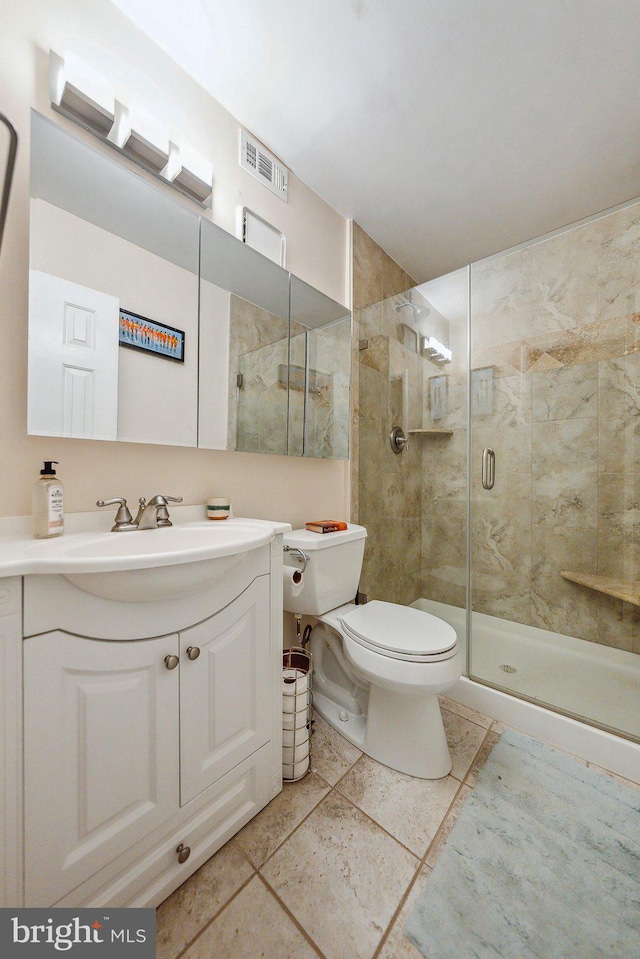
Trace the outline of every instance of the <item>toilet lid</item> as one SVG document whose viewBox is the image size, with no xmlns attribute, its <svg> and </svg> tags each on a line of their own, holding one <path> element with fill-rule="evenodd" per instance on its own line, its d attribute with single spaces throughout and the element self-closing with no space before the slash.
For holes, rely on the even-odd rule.
<svg viewBox="0 0 640 959">
<path fill-rule="evenodd" d="M 457 633 L 448 623 L 422 610 L 380 601 L 372 601 L 347 612 L 340 620 L 345 632 L 355 640 L 388 656 L 400 658 L 420 658 L 436 656 L 453 649 L 457 642 Z"/>
</svg>

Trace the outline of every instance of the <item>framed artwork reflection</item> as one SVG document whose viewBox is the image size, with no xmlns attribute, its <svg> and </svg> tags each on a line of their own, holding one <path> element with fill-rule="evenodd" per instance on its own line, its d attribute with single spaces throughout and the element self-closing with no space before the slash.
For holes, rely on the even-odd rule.
<svg viewBox="0 0 640 959">
<path fill-rule="evenodd" d="M 125 347 L 149 353 L 177 362 L 184 362 L 185 350 L 185 335 L 184 331 L 162 324 L 130 311 L 120 309 L 119 322 L 119 344 Z"/>
</svg>

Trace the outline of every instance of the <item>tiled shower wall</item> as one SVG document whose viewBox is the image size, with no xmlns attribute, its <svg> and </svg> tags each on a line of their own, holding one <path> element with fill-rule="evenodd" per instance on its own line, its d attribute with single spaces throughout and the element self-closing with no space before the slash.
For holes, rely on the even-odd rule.
<svg viewBox="0 0 640 959">
<path fill-rule="evenodd" d="M 472 567 L 474 571 L 473 607 L 478 611 L 640 653 L 639 607 L 562 579 L 561 569 L 637 582 L 640 556 L 640 392 L 640 204 L 636 204 L 520 250 L 471 266 L 472 369 L 490 368 L 493 379 L 493 410 L 482 415 L 472 410 Z M 494 491 L 484 491 L 479 483 L 482 447 L 491 446 L 496 450 L 497 476 Z"/>
<path fill-rule="evenodd" d="M 415 286 L 415 280 L 404 271 L 355 223 L 353 230 L 354 388 L 352 448 L 352 518 L 368 528 L 368 536 L 360 588 L 370 598 L 406 604 L 420 596 L 421 528 L 422 517 L 421 456 L 413 449 L 407 454 L 397 455 L 392 452 L 388 438 L 392 425 L 399 425 L 402 403 L 401 374 L 409 368 L 411 411 L 417 416 L 421 401 L 421 359 L 401 344 L 401 322 L 390 299 Z"/>
<path fill-rule="evenodd" d="M 639 203 L 522 249 L 471 266 L 472 395 L 479 384 L 485 391 L 472 405 L 471 516 L 472 604 L 476 611 L 640 653 L 640 618 L 637 606 L 562 579 L 561 569 L 637 582 L 640 553 L 640 392 L 640 207 Z M 465 606 L 468 413 L 465 330 L 451 325 L 453 363 L 446 368 L 447 409 L 443 419 L 431 419 L 431 378 L 444 372 L 404 345 L 404 333 L 395 307 L 415 283 L 358 228 L 354 228 L 354 315 L 357 337 L 369 343 L 358 355 L 356 389 L 360 481 L 354 470 L 354 503 L 359 495 L 358 519 L 369 531 L 361 589 L 373 597 L 407 604 L 420 596 L 459 606 Z M 407 368 L 410 381 L 410 426 L 451 428 L 452 436 L 412 438 L 410 452 L 397 457 L 389 448 L 388 433 L 400 415 L 400 375 Z M 486 492 L 480 485 L 480 459 L 485 445 L 497 451 L 496 488 Z"/>
</svg>

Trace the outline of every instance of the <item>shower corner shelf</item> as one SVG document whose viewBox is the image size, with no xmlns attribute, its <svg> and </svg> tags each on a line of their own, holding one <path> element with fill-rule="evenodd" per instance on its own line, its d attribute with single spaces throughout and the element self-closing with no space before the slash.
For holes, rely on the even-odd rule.
<svg viewBox="0 0 640 959">
<path fill-rule="evenodd" d="M 618 578 L 561 570 L 560 575 L 567 580 L 617 598 L 640 607 L 640 582 L 630 581 Z"/>
<path fill-rule="evenodd" d="M 409 435 L 420 436 L 449 436 L 453 435 L 453 430 L 449 429 L 423 429 L 411 429 L 407 431 Z"/>
</svg>

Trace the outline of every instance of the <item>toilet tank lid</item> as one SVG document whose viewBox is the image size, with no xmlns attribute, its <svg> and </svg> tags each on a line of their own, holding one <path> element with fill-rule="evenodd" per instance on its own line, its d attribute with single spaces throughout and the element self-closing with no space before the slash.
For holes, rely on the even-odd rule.
<svg viewBox="0 0 640 959">
<path fill-rule="evenodd" d="M 348 524 L 347 530 L 328 533 L 319 533 L 303 529 L 297 529 L 284 534 L 284 545 L 308 551 L 327 548 L 352 541 L 363 539 L 367 536 L 366 528 L 353 524 Z"/>
</svg>

